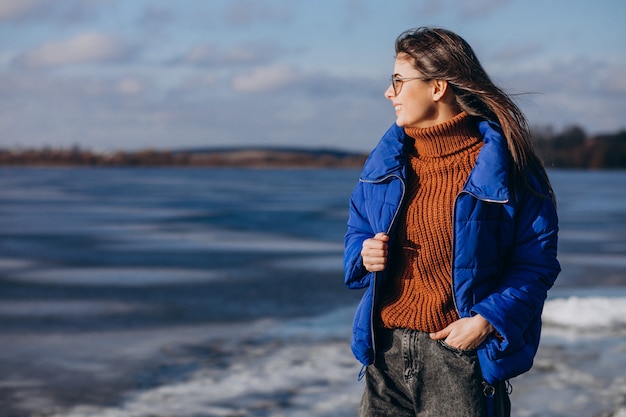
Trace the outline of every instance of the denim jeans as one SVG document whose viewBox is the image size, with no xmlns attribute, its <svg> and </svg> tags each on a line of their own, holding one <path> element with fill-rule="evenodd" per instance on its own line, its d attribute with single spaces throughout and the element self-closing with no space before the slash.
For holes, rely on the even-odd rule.
<svg viewBox="0 0 626 417">
<path fill-rule="evenodd" d="M 359 417 L 483 417 L 488 415 L 487 399 L 476 351 L 463 351 L 447 346 L 445 342 L 432 340 L 427 333 L 405 329 L 381 329 L 377 331 L 377 356 L 374 364 L 369 366 L 366 371 L 366 385 L 359 412 Z M 510 411 L 500 409 L 510 407 L 504 382 L 496 387 L 496 398 L 501 405 L 491 414 L 500 417 L 507 416 Z"/>
</svg>

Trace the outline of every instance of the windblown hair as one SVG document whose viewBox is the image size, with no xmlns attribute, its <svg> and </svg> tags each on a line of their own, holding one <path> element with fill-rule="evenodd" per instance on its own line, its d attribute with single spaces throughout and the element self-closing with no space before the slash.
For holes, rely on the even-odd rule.
<svg viewBox="0 0 626 417">
<path fill-rule="evenodd" d="M 528 169 L 542 182 L 543 194 L 547 191 L 554 200 L 552 188 L 544 167 L 533 149 L 528 123 L 523 113 L 508 95 L 493 83 L 479 61 L 470 45 L 463 38 L 448 30 L 437 28 L 422 27 L 404 32 L 396 40 L 396 54 L 406 54 L 411 57 L 415 68 L 428 79 L 446 80 L 454 93 L 458 107 L 470 116 L 498 122 L 505 136 L 514 166 L 514 182 L 528 183 L 526 173 Z"/>
</svg>

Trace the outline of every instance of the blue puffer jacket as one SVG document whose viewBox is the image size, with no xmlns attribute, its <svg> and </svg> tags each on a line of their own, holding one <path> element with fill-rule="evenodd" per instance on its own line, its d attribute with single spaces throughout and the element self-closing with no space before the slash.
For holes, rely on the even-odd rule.
<svg viewBox="0 0 626 417">
<path fill-rule="evenodd" d="M 478 126 L 484 142 L 476 163 L 463 189 L 456 199 L 454 208 L 452 278 L 453 294 L 460 318 L 480 314 L 493 325 L 498 334 L 489 337 L 477 350 L 484 379 L 490 383 L 514 377 L 530 369 L 539 344 L 542 312 L 548 289 L 552 286 L 560 270 L 557 258 L 557 215 L 552 200 L 532 192 L 525 187 L 517 187 L 515 193 L 509 186 L 510 158 L 505 139 L 498 125 L 484 120 Z M 366 161 L 358 184 L 352 194 L 344 254 L 345 282 L 350 289 L 366 289 L 354 317 L 352 348 L 354 355 L 365 366 L 374 362 L 374 314 L 381 284 L 386 278 L 385 273 L 369 273 L 363 267 L 360 253 L 363 241 L 379 232 L 385 232 L 394 240 L 393 225 L 405 194 L 405 135 L 403 129 L 394 124 L 386 133 Z M 528 181 L 534 189 L 540 189 L 537 180 L 529 176 Z"/>
</svg>

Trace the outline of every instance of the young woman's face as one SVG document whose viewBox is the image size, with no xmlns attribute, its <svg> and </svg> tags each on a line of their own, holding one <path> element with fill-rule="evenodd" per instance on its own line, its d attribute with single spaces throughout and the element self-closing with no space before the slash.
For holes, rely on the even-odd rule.
<svg viewBox="0 0 626 417">
<path fill-rule="evenodd" d="M 435 101 L 433 98 L 433 90 L 431 82 L 420 79 L 413 79 L 401 82 L 397 86 L 398 94 L 396 95 L 392 84 L 385 92 L 385 97 L 391 101 L 394 107 L 397 118 L 396 124 L 401 127 L 414 127 L 423 128 L 432 126 L 438 123 Z M 409 78 L 424 77 L 413 66 L 408 55 L 403 54 L 399 54 L 395 61 L 393 78 Z"/>
</svg>

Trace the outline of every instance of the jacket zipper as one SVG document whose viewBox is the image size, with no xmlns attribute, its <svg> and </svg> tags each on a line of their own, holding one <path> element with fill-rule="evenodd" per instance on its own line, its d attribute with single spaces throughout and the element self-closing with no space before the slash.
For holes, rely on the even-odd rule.
<svg viewBox="0 0 626 417">
<path fill-rule="evenodd" d="M 374 181 L 360 180 L 365 183 L 379 184 L 388 179 L 394 177 L 398 179 L 402 185 L 402 195 L 400 196 L 400 200 L 386 233 L 389 236 L 397 217 L 397 216 L 401 209 L 405 195 L 406 189 L 406 185 L 404 180 L 399 174 L 391 174 Z M 372 290 L 372 306 L 370 314 L 370 326 L 371 338 L 374 360 L 376 356 L 376 350 L 374 326 L 375 320 L 374 322 L 375 308 L 377 279 L 378 273 L 375 271 L 371 285 L 373 285 Z"/>
<path fill-rule="evenodd" d="M 452 216 L 452 232 L 451 265 L 451 290 L 453 302 L 458 315 L 461 316 L 457 303 L 455 287 L 455 270 L 456 248 L 456 215 L 457 203 L 459 198 L 465 191 L 462 190 L 455 198 L 453 205 Z"/>
</svg>

